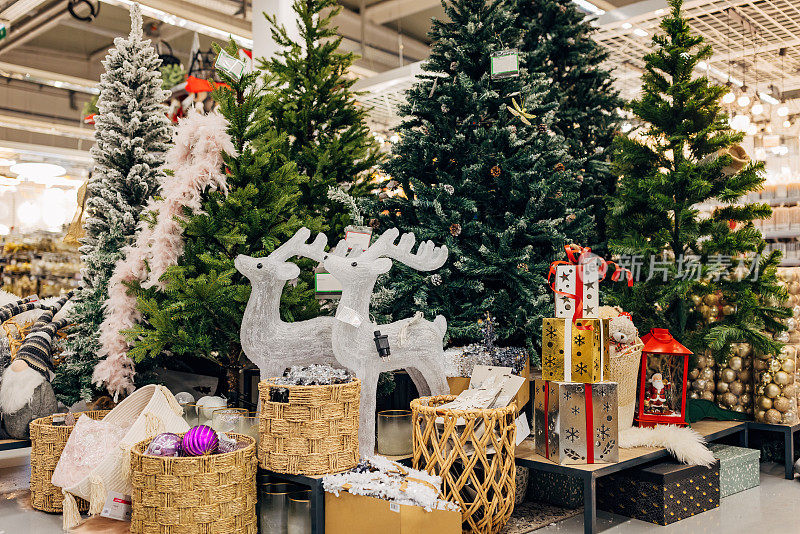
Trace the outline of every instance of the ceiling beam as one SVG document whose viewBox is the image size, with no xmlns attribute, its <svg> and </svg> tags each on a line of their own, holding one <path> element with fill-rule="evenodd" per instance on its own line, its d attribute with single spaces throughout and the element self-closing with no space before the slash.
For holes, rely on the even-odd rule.
<svg viewBox="0 0 800 534">
<path fill-rule="evenodd" d="M 397 32 L 388 28 L 366 21 L 363 28 L 366 44 L 387 52 L 399 55 L 399 44 L 402 39 L 404 57 L 411 60 L 426 60 L 430 53 L 430 49 L 428 45 L 416 39 L 405 35 L 401 35 Z M 338 26 L 338 33 L 344 37 L 360 42 L 362 33 L 362 23 L 360 15 L 352 11 L 343 8 L 332 23 Z"/>
<path fill-rule="evenodd" d="M 382 24 L 409 16 L 441 5 L 440 0 L 388 0 L 368 6 L 365 11 L 366 18 L 372 22 L 378 24 Z"/>
<path fill-rule="evenodd" d="M 619 27 L 624 23 L 635 24 L 658 19 L 669 11 L 669 6 L 666 0 L 643 0 L 607 12 L 596 19 L 592 24 L 602 30 L 607 30 Z M 682 10 L 685 17 L 690 20 L 698 15 L 691 11 L 697 8 L 709 7 L 709 0 L 687 0 L 683 3 Z M 727 0 L 724 6 L 712 7 L 708 12 L 721 12 L 729 8 L 749 3 L 753 0 Z"/>
<path fill-rule="evenodd" d="M 16 28 L 12 27 L 8 35 L 4 40 L 0 41 L 0 53 L 6 52 L 21 45 L 53 27 L 57 26 L 63 19 L 69 16 L 65 3 L 60 2 L 43 11 Z"/>
<path fill-rule="evenodd" d="M 51 121 L 44 121 L 28 117 L 4 114 L 0 114 L 0 126 L 31 132 L 41 133 L 71 137 L 78 139 L 94 140 L 94 128 L 80 128 L 82 127 L 55 123 Z"/>
<path fill-rule="evenodd" d="M 0 19 L 12 23 L 26 16 L 29 16 L 33 13 L 43 4 L 44 4 L 50 0 L 19 0 L 10 3 L 4 10 L 0 11 Z"/>
<path fill-rule="evenodd" d="M 84 92 L 90 94 L 96 94 L 96 89 L 97 81 L 53 72 L 0 61 L 0 72 L 4 73 L 21 75 L 23 77 L 31 77 L 33 81 L 41 80 L 52 83 L 47 84 L 56 87 Z"/>
</svg>

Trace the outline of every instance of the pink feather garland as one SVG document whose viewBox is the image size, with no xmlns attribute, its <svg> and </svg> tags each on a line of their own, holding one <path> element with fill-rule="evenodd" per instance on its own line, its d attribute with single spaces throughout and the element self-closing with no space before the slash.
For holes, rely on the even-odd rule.
<svg viewBox="0 0 800 534">
<path fill-rule="evenodd" d="M 160 279 L 170 266 L 176 265 L 183 252 L 184 242 L 179 218 L 183 219 L 185 207 L 195 214 L 201 212 L 202 202 L 201 193 L 207 188 L 228 193 L 226 177 L 223 171 L 223 152 L 235 157 L 236 150 L 227 131 L 228 121 L 218 113 L 203 114 L 192 112 L 180 121 L 174 133 L 174 144 L 166 154 L 164 167 L 173 170 L 173 177 L 167 177 L 162 185 L 160 199 L 151 199 L 144 211 L 157 213 L 156 221 L 153 226 L 144 221 L 140 223 L 135 243 L 124 249 L 125 257 L 117 263 L 109 284 L 109 297 L 104 305 L 104 320 L 100 327 L 99 341 L 101 345 L 100 356 L 105 356 L 94 369 L 93 382 L 99 386 L 104 384 L 115 399 L 133 392 L 135 370 L 133 362 L 126 354 L 130 346 L 121 332 L 131 328 L 141 319 L 135 296 L 129 293 L 126 283 L 139 283 L 144 287 L 164 287 Z"/>
</svg>

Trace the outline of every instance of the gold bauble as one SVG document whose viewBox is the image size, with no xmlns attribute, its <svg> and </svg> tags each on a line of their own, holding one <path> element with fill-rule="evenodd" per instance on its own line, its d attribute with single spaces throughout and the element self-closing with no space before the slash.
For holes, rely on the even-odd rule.
<svg viewBox="0 0 800 534">
<path fill-rule="evenodd" d="M 788 292 L 793 295 L 795 295 L 800 294 L 800 282 L 794 281 L 793 281 L 788 284 Z"/>
<path fill-rule="evenodd" d="M 701 355 L 697 357 L 697 368 L 702 369 L 708 366 L 706 357 Z"/>
<path fill-rule="evenodd" d="M 729 384 L 729 391 L 733 394 L 737 396 L 741 395 L 744 391 L 744 386 L 741 382 L 737 380 Z"/>
<path fill-rule="evenodd" d="M 766 423 L 771 424 L 779 424 L 782 420 L 782 415 L 779 411 L 774 409 L 769 409 L 766 413 L 764 417 Z"/>
<path fill-rule="evenodd" d="M 707 366 L 709 367 L 713 367 L 715 364 L 716 363 L 714 357 L 710 355 L 707 355 L 706 358 Z"/>
<path fill-rule="evenodd" d="M 692 294 L 691 299 L 695 307 L 700 306 L 702 303 L 702 297 L 698 295 L 693 295 Z"/>
<path fill-rule="evenodd" d="M 740 404 L 744 406 L 750 406 L 751 402 L 751 397 L 749 393 L 744 393 L 740 396 L 739 400 Z"/>
<path fill-rule="evenodd" d="M 781 392 L 781 388 L 777 384 L 771 383 L 765 386 L 765 395 L 772 399 L 776 398 Z"/>
<path fill-rule="evenodd" d="M 773 339 L 781 343 L 788 343 L 790 339 L 790 336 L 788 332 L 783 331 L 781 332 L 777 332 L 773 334 Z"/>
<path fill-rule="evenodd" d="M 793 359 L 788 359 L 784 361 L 783 360 L 781 367 L 782 370 L 788 373 L 793 373 L 795 370 L 795 360 Z"/>
<path fill-rule="evenodd" d="M 777 359 L 771 359 L 769 363 L 769 367 L 768 367 L 770 372 L 774 373 L 780 370 L 781 368 L 781 362 Z"/>
<path fill-rule="evenodd" d="M 725 382 L 729 382 L 727 383 L 733 382 L 736 378 L 736 372 L 731 369 L 727 368 L 726 368 L 721 371 L 720 376 L 720 378 Z"/>
<path fill-rule="evenodd" d="M 733 412 L 734 411 L 738 412 L 743 413 L 745 410 L 744 406 L 738 404 L 732 407 Z"/>
<path fill-rule="evenodd" d="M 773 379 L 775 383 L 781 386 L 784 386 L 788 384 L 790 380 L 790 375 L 782 370 L 775 373 Z"/>
<path fill-rule="evenodd" d="M 716 383 L 716 389 L 718 393 L 723 394 L 721 393 L 726 393 L 729 389 L 729 384 L 725 382 L 721 381 L 720 381 Z"/>
<path fill-rule="evenodd" d="M 757 422 L 763 422 L 766 411 L 764 410 L 756 410 L 754 414 L 754 417 Z"/>
<path fill-rule="evenodd" d="M 714 393 L 711 391 L 703 391 L 701 394 L 701 398 L 704 400 L 713 401 L 714 399 Z"/>
<path fill-rule="evenodd" d="M 792 307 L 798 304 L 798 296 L 793 294 L 789 294 L 788 298 L 785 304 L 788 307 Z"/>
<path fill-rule="evenodd" d="M 779 360 L 794 359 L 796 356 L 796 348 L 787 345 L 782 347 L 777 357 Z"/>
<path fill-rule="evenodd" d="M 742 383 L 746 384 L 750 382 L 751 378 L 751 373 L 750 369 L 744 369 L 738 373 L 738 378 Z"/>
<path fill-rule="evenodd" d="M 796 392 L 797 388 L 795 383 L 791 383 L 788 385 L 784 386 L 783 391 L 782 390 L 783 395 L 789 398 L 792 398 L 796 396 Z"/>
<path fill-rule="evenodd" d="M 729 358 L 727 367 L 735 371 L 740 371 L 743 367 L 743 358 L 736 356 Z"/>
<path fill-rule="evenodd" d="M 697 310 L 704 318 L 708 318 L 710 316 L 710 312 L 711 308 L 704 304 L 700 306 L 698 306 Z"/>
<path fill-rule="evenodd" d="M 715 381 L 713 380 L 708 380 L 706 386 L 706 391 L 708 391 L 713 392 L 715 389 Z"/>
<path fill-rule="evenodd" d="M 736 355 L 745 358 L 751 355 L 752 351 L 751 347 L 749 343 L 738 343 L 736 347 Z"/>
<path fill-rule="evenodd" d="M 722 307 L 722 314 L 726 316 L 731 315 L 736 312 L 735 311 L 735 307 L 729 304 L 727 304 Z"/>
<path fill-rule="evenodd" d="M 773 407 L 781 413 L 785 413 L 790 410 L 792 406 L 792 402 L 788 397 L 780 396 L 773 401 Z"/>
<path fill-rule="evenodd" d="M 697 391 L 704 391 L 706 386 L 707 380 L 701 378 L 696 380 L 692 383 L 692 388 L 696 390 Z"/>
<path fill-rule="evenodd" d="M 693 390 L 689 392 L 689 398 L 692 399 L 696 399 L 694 400 L 700 399 L 700 394 L 696 391 Z"/>
<path fill-rule="evenodd" d="M 796 319 L 800 318 L 800 305 L 796 306 L 795 305 L 792 309 L 793 317 Z"/>
<path fill-rule="evenodd" d="M 768 365 L 767 362 L 761 359 L 756 359 L 758 360 L 754 360 L 754 364 L 753 365 L 755 370 L 758 371 L 765 371 Z"/>
<path fill-rule="evenodd" d="M 706 380 L 713 380 L 714 376 L 714 372 L 712 368 L 711 367 L 707 367 L 703 369 L 702 369 L 700 373 L 700 378 L 702 378 Z"/>
<path fill-rule="evenodd" d="M 756 404 L 760 409 L 767 410 L 771 408 L 773 403 L 771 399 L 765 396 L 761 396 L 756 400 Z"/>
<path fill-rule="evenodd" d="M 737 396 L 729 392 L 725 393 L 721 396 L 721 400 L 724 405 L 728 406 L 732 406 L 736 404 L 737 402 Z"/>
<path fill-rule="evenodd" d="M 797 322 L 796 321 L 793 317 L 788 317 L 784 322 L 784 323 L 788 329 L 789 330 L 795 330 L 797 326 Z"/>
<path fill-rule="evenodd" d="M 700 374 L 700 369 L 695 368 L 691 370 L 688 376 L 690 381 L 692 381 L 698 378 Z"/>
<path fill-rule="evenodd" d="M 709 306 L 714 306 L 718 304 L 720 298 L 719 294 L 711 293 L 706 295 L 703 298 L 703 303 Z"/>
<path fill-rule="evenodd" d="M 800 344 L 800 332 L 796 330 L 791 330 L 793 331 L 788 332 L 788 343 L 790 343 L 794 345 Z"/>
<path fill-rule="evenodd" d="M 772 375 L 768 372 L 761 374 L 761 380 L 762 384 L 768 384 L 772 382 Z"/>
<path fill-rule="evenodd" d="M 721 309 L 720 307 L 715 305 L 710 307 L 710 311 L 709 312 L 711 316 L 718 317 L 721 313 Z"/>
</svg>

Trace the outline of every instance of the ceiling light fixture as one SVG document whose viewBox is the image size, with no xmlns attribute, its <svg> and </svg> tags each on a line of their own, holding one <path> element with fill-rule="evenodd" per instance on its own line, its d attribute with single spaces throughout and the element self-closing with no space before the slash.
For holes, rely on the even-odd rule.
<svg viewBox="0 0 800 534">
<path fill-rule="evenodd" d="M 758 96 L 762 101 L 772 105 L 776 105 L 780 103 L 779 100 L 766 93 L 762 92 L 760 92 Z"/>
<path fill-rule="evenodd" d="M 739 106 L 743 107 L 747 107 L 750 103 L 751 102 L 750 97 L 745 94 L 739 97 L 737 102 Z"/>
<path fill-rule="evenodd" d="M 573 3 L 585 11 L 593 15 L 601 16 L 607 12 L 592 3 L 586 0 L 573 0 Z"/>
<path fill-rule="evenodd" d="M 751 109 L 751 112 L 755 115 L 759 115 L 763 113 L 764 109 L 764 107 L 760 102 L 756 102 Z"/>
<path fill-rule="evenodd" d="M 641 37 L 645 37 L 649 35 L 648 32 L 643 29 L 639 28 L 637 28 L 632 32 L 636 35 Z"/>
<path fill-rule="evenodd" d="M 779 117 L 784 117 L 788 116 L 789 112 L 789 108 L 785 105 L 781 105 L 777 110 L 777 113 Z"/>
<path fill-rule="evenodd" d="M 727 92 L 722 98 L 722 102 L 726 104 L 732 104 L 736 99 L 736 95 L 732 92 Z"/>
<path fill-rule="evenodd" d="M 47 163 L 43 163 L 30 162 L 26 163 L 18 163 L 10 167 L 10 171 L 16 174 L 20 177 L 34 181 L 36 180 L 60 177 L 66 175 L 66 170 L 63 166 Z"/>
<path fill-rule="evenodd" d="M 790 128 L 791 126 L 791 122 L 789 120 L 785 120 L 783 123 L 783 127 L 786 128 Z"/>
<path fill-rule="evenodd" d="M 632 28 L 632 24 L 628 22 L 626 22 L 621 25 L 622 28 L 627 30 Z"/>
</svg>

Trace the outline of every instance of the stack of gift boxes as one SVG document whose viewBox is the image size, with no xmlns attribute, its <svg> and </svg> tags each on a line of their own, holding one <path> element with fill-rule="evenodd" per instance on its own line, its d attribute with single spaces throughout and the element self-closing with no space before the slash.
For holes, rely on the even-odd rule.
<svg viewBox="0 0 800 534">
<path fill-rule="evenodd" d="M 609 352 L 609 319 L 599 319 L 599 286 L 606 266 L 605 262 L 583 250 L 568 247 L 569 262 L 555 262 L 551 267 L 549 278 L 554 278 L 550 285 L 556 296 L 556 318 L 543 318 L 542 359 L 542 380 L 536 380 L 534 398 L 534 438 L 537 453 L 559 464 L 613 463 L 618 461 L 618 407 L 617 384 L 609 380 L 610 367 Z"/>
</svg>

